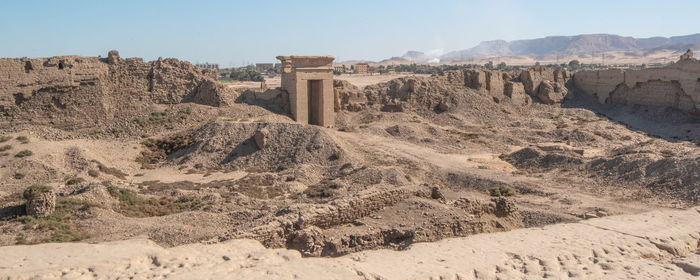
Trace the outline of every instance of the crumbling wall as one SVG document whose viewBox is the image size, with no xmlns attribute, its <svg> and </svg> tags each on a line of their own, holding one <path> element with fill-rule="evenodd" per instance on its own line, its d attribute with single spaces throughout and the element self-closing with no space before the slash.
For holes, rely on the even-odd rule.
<svg viewBox="0 0 700 280">
<path fill-rule="evenodd" d="M 616 69 L 612 70 L 584 71 L 577 72 L 573 78 L 574 86 L 581 91 L 597 98 L 600 103 L 609 104 L 632 104 L 671 107 L 690 112 L 697 112 L 700 108 L 700 62 L 690 57 L 668 66 L 661 68 L 653 68 L 638 70 L 624 70 Z"/>
<path fill-rule="evenodd" d="M 569 78 L 568 72 L 566 70 L 550 69 L 545 67 L 537 66 L 534 68 L 522 71 L 520 75 L 520 81 L 523 83 L 526 93 L 533 96 L 537 95 L 538 89 L 543 81 L 549 81 L 564 85 Z"/>
<path fill-rule="evenodd" d="M 288 92 L 280 88 L 275 88 L 273 89 L 269 89 L 262 91 L 258 90 L 246 89 L 242 90 L 234 102 L 259 106 L 280 114 L 290 114 L 290 105 Z"/>
<path fill-rule="evenodd" d="M 0 58 L 0 126 L 27 123 L 48 125 L 65 128 L 75 128 L 91 126 L 109 121 L 120 115 L 127 115 L 140 111 L 151 104 L 174 104 L 184 102 L 195 102 L 215 106 L 225 105 L 228 90 L 212 79 L 217 75 L 210 70 L 199 69 L 189 63 L 172 59 L 160 59 L 149 63 L 137 58 L 121 59 L 116 51 L 111 51 L 107 58 L 71 56 L 65 56 L 46 58 Z"/>
<path fill-rule="evenodd" d="M 108 118 L 114 114 L 115 101 L 110 98 L 106 98 L 107 78 L 110 72 L 107 64 L 94 57 L 89 58 L 85 57 L 64 56 L 42 59 L 14 59 L 4 58 L 0 59 L 0 118 L 5 121 L 18 122 L 34 120 L 40 123 L 53 123 L 59 125 L 66 125 L 82 119 L 86 122 L 92 122 L 95 117 Z"/>
<path fill-rule="evenodd" d="M 621 84 L 610 94 L 609 101 L 613 104 L 634 104 L 652 106 L 657 106 L 677 108 L 686 111 L 691 111 L 696 108 L 691 97 L 684 92 L 678 81 L 669 81 L 653 80 L 646 82 L 640 82 L 630 89 L 625 82 Z"/>
<path fill-rule="evenodd" d="M 464 86 L 477 90 L 485 90 L 488 94 L 501 99 L 504 95 L 505 89 L 505 82 L 511 79 L 510 75 L 506 72 L 491 70 L 475 70 L 470 69 L 462 71 L 465 77 Z"/>
<path fill-rule="evenodd" d="M 433 110 L 438 113 L 447 111 L 455 102 L 455 92 L 466 91 L 491 97 L 495 102 L 505 101 L 520 105 L 531 104 L 534 98 L 548 104 L 560 103 L 568 93 L 566 86 L 569 76 L 565 71 L 540 67 L 535 70 L 526 70 L 521 73 L 494 70 L 470 69 L 446 71 L 440 75 L 427 78 L 411 77 L 398 78 L 385 83 L 368 86 L 361 90 L 345 82 L 339 81 L 334 82 L 336 93 L 336 110 L 358 111 L 376 106 L 382 111 L 399 112 L 404 111 L 407 106 Z M 528 87 L 534 87 L 528 93 Z"/>
</svg>

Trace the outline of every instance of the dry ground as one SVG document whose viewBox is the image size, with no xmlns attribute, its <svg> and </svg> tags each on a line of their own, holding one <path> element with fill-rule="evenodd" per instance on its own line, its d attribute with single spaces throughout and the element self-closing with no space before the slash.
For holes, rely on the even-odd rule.
<svg viewBox="0 0 700 280">
<path fill-rule="evenodd" d="M 595 230 L 596 218 L 694 206 L 694 162 L 699 156 L 697 121 L 664 124 L 629 115 L 605 115 L 605 109 L 587 105 L 587 100 L 569 100 L 563 107 L 540 104 L 516 105 L 463 91 L 464 102 L 444 112 L 407 107 L 403 112 L 387 112 L 374 108 L 339 112 L 335 129 L 295 124 L 289 117 L 254 105 L 240 104 L 220 108 L 193 104 L 177 104 L 164 109 L 174 112 L 189 111 L 174 125 L 148 127 L 149 135 L 95 134 L 90 130 L 68 131 L 30 126 L 15 127 L 1 132 L 8 147 L 0 159 L 0 215 L 0 244 L 8 245 L 66 241 L 99 242 L 146 238 L 166 247 L 202 242 L 217 243 L 235 239 L 255 239 L 266 247 L 295 249 L 301 253 L 260 249 L 257 243 L 234 241 L 264 260 L 286 259 L 281 266 L 322 260 L 298 260 L 298 256 L 346 256 L 338 262 L 361 262 L 354 275 L 367 278 L 392 272 L 377 267 L 393 263 L 373 261 L 387 254 L 406 264 L 405 258 L 415 258 L 419 264 L 439 255 L 424 253 L 437 248 L 441 253 L 457 241 L 446 241 L 433 245 L 417 243 L 561 223 L 583 222 L 571 225 L 558 225 L 545 239 L 529 230 L 460 239 L 461 247 L 490 255 L 489 247 L 500 248 L 492 263 L 465 273 L 476 276 L 507 273 L 539 275 L 556 267 L 558 275 L 605 275 L 606 271 L 618 278 L 633 275 L 647 278 L 665 273 L 686 276 L 679 265 L 665 271 L 663 266 L 679 257 L 625 234 L 605 239 L 612 229 Z M 50 184 L 59 194 L 59 211 L 48 219 L 23 219 L 21 191 L 31 184 Z M 579 242 L 573 255 L 560 255 L 556 246 L 537 262 L 535 245 L 561 241 L 559 233 Z M 598 265 L 594 258 L 604 258 L 586 248 L 587 241 L 606 243 L 602 251 L 617 251 L 609 266 Z M 176 264 L 144 257 L 137 252 L 138 265 L 161 274 Z M 340 76 L 362 87 L 384 81 L 388 76 Z M 383 248 L 413 251 L 408 256 L 389 252 L 357 253 L 365 250 Z M 429 264 L 441 274 L 460 265 L 450 262 L 444 270 L 432 259 Z M 140 244 L 127 246 L 145 246 L 145 251 L 165 252 L 161 247 Z M 407 269 L 406 278 L 428 276 Z M 28 157 L 17 156 L 22 149 L 33 152 Z M 604 227 L 612 227 L 617 218 L 610 218 Z M 687 249 L 683 256 L 692 255 L 698 247 Z M 503 242 L 515 244 L 508 251 Z M 263 130 L 264 142 L 256 140 Z M 84 273 L 82 265 L 72 272 Z M 634 260 L 626 260 L 631 250 Z"/>
<path fill-rule="evenodd" d="M 505 233 L 485 234 L 415 245 L 405 251 L 380 250 L 356 253 L 335 259 L 302 258 L 297 251 L 281 249 L 266 249 L 254 240 L 234 240 L 213 245 L 194 244 L 165 249 L 147 240 L 134 240 L 97 244 L 17 246 L 0 248 L 1 273 L 11 279 L 38 277 L 54 279 L 115 279 L 119 277 L 134 277 L 140 279 L 409 279 L 538 279 L 546 278 L 563 279 L 696 279 L 700 273 L 700 255 L 692 253 L 696 249 L 700 230 L 696 221 L 700 218 L 699 208 L 685 211 L 656 211 L 638 215 L 610 217 L 578 223 L 553 225 L 542 228 L 513 230 Z"/>
</svg>

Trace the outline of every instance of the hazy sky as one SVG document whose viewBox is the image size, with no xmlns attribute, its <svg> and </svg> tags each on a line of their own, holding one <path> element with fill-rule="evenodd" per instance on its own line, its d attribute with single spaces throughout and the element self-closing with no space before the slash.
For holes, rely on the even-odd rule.
<svg viewBox="0 0 700 280">
<path fill-rule="evenodd" d="M 377 60 L 401 55 L 408 50 L 433 51 L 449 51 L 472 47 L 481 41 L 498 39 L 513 40 L 558 35 L 605 33 L 639 37 L 686 35 L 700 32 L 700 0 L 587 0 L 583 1 L 505 0 L 395 0 L 363 0 L 343 1 L 321 0 L 189 0 L 43 0 L 0 0 L 0 57 L 41 57 L 59 55 L 105 56 L 109 49 L 118 49 L 123 57 L 143 57 L 148 60 L 164 57 L 174 57 L 195 62 L 216 62 L 227 66 L 259 62 L 274 62 L 277 55 L 334 55 L 340 60 L 363 59 Z"/>
</svg>

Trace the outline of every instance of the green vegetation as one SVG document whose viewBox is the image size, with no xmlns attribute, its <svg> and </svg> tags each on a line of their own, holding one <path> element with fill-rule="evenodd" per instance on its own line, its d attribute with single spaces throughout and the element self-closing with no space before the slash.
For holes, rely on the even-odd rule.
<svg viewBox="0 0 700 280">
<path fill-rule="evenodd" d="M 112 185 L 108 185 L 107 189 L 110 195 L 120 201 L 119 208 L 117 211 L 126 216 L 133 217 L 141 217 L 162 216 L 186 211 L 199 210 L 205 208 L 209 205 L 196 196 L 185 196 L 175 199 L 166 197 L 158 198 L 143 198 L 134 191 L 117 187 Z"/>
<path fill-rule="evenodd" d="M 111 168 L 106 166 L 100 162 L 95 160 L 91 161 L 97 163 L 98 168 L 99 172 L 116 177 L 120 179 L 125 180 L 128 175 L 120 170 L 115 168 Z"/>
<path fill-rule="evenodd" d="M 27 200 L 30 200 L 42 194 L 51 192 L 51 187 L 43 185 L 33 185 L 24 190 L 23 194 L 23 198 Z"/>
<path fill-rule="evenodd" d="M 577 60 L 573 60 L 569 62 L 568 65 L 569 70 L 577 70 L 583 65 Z"/>
<path fill-rule="evenodd" d="M 419 74 L 426 74 L 439 75 L 446 71 L 468 69 L 484 69 L 510 71 L 518 71 L 530 68 L 530 66 L 508 65 L 504 62 L 496 64 L 492 61 L 489 62 L 482 65 L 473 64 L 449 65 L 406 64 L 382 66 L 377 67 L 377 71 L 380 73 L 399 72 L 405 72 Z M 607 66 L 598 64 L 584 64 L 577 60 L 573 60 L 567 63 L 542 65 L 538 63 L 535 65 L 556 69 L 565 69 L 570 71 L 603 69 L 607 69 Z M 629 68 L 642 69 L 649 67 L 655 67 L 664 66 L 661 64 L 655 65 L 644 65 L 640 66 L 636 65 L 628 65 Z"/>
<path fill-rule="evenodd" d="M 14 157 L 21 158 L 31 156 L 33 155 L 33 152 L 29 150 L 23 150 L 14 155 L 16 156 Z"/>
<path fill-rule="evenodd" d="M 0 143 L 6 142 L 10 140 L 11 139 L 13 138 L 10 136 L 1 136 L 0 139 Z"/>
<path fill-rule="evenodd" d="M 153 126 L 163 126 L 169 129 L 173 129 L 175 124 L 181 120 L 187 118 L 192 113 L 192 109 L 188 107 L 188 108 L 181 109 L 176 112 L 172 112 L 167 110 L 163 111 L 151 112 L 147 117 L 143 117 L 135 118 L 133 121 L 142 127 Z"/>
<path fill-rule="evenodd" d="M 336 160 L 342 159 L 343 154 L 342 151 L 334 151 L 329 158 L 329 160 L 335 161 Z"/>
<path fill-rule="evenodd" d="M 178 111 L 179 114 L 190 115 L 192 113 L 192 109 L 191 107 L 187 107 L 179 110 Z"/>
<path fill-rule="evenodd" d="M 255 81 L 260 82 L 264 81 L 263 75 L 254 70 L 256 69 L 251 65 L 245 67 L 235 68 L 231 69 L 229 75 L 228 73 L 228 77 L 232 80 L 239 81 Z"/>
<path fill-rule="evenodd" d="M 158 140 L 150 138 L 144 140 L 140 143 L 146 148 L 136 160 L 137 162 L 142 164 L 142 168 L 147 169 L 152 169 L 157 164 L 166 158 L 170 154 L 178 150 L 186 148 L 195 143 L 193 135 L 188 133 L 178 133 L 168 138 Z"/>
<path fill-rule="evenodd" d="M 66 185 L 75 185 L 83 183 L 86 181 L 84 178 L 79 177 L 75 177 L 68 180 L 67 179 Z"/>
<path fill-rule="evenodd" d="M 30 142 L 29 141 L 28 137 L 24 136 L 19 136 L 15 139 L 18 141 L 22 144 L 26 144 Z"/>
<path fill-rule="evenodd" d="M 505 196 L 512 196 L 518 193 L 513 188 L 502 186 L 498 186 L 500 187 L 495 187 L 488 190 L 489 195 L 492 196 L 496 197 Z"/>
<path fill-rule="evenodd" d="M 3 145 L 5 146 L 0 146 L 0 152 L 4 152 L 9 150 L 13 148 L 12 147 L 11 145 Z"/>
<path fill-rule="evenodd" d="M 84 212 L 95 206 L 87 201 L 65 198 L 59 198 L 56 202 L 56 207 L 54 213 L 47 217 L 43 218 L 37 218 L 29 216 L 20 216 L 15 219 L 23 224 L 25 230 L 31 230 L 48 231 L 51 236 L 37 240 L 27 240 L 25 236 L 20 236 L 15 240 L 19 244 L 33 244 L 51 242 L 73 242 L 83 240 L 89 236 L 75 229 L 70 223 L 76 217 L 79 212 Z"/>
</svg>

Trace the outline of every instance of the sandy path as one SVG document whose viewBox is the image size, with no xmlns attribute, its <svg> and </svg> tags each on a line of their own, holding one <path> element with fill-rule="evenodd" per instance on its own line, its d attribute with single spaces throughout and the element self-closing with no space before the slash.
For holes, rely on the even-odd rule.
<svg viewBox="0 0 700 280">
<path fill-rule="evenodd" d="M 157 181 L 163 183 L 171 183 L 187 181 L 194 183 L 206 183 L 214 181 L 229 180 L 236 180 L 242 178 L 248 173 L 243 171 L 225 172 L 215 172 L 203 174 L 204 173 L 185 173 L 177 168 L 168 166 L 164 167 L 161 167 L 157 169 L 143 170 L 139 175 L 141 176 L 130 176 L 130 183 L 140 183 L 152 181 Z"/>
<path fill-rule="evenodd" d="M 377 152 L 385 153 L 390 156 L 402 157 L 421 162 L 425 162 L 447 170 L 463 170 L 466 168 L 477 169 L 481 166 L 485 166 L 491 169 L 507 172 L 511 172 L 517 170 L 510 164 L 500 159 L 498 154 L 481 151 L 473 151 L 464 154 L 448 153 L 437 151 L 428 147 L 402 141 L 390 141 L 385 137 L 370 135 L 362 135 L 356 134 L 340 133 L 339 135 L 347 141 L 354 142 L 356 147 L 363 147 L 367 149 L 373 149 Z"/>
</svg>

